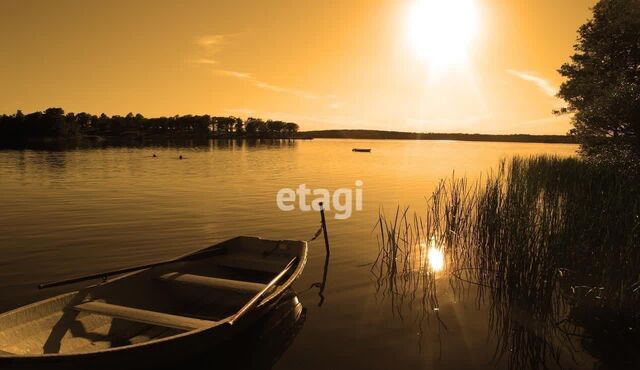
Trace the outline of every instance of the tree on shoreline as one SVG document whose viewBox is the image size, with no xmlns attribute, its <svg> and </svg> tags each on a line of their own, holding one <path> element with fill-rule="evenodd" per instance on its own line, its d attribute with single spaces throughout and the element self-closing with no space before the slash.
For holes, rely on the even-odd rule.
<svg viewBox="0 0 640 370">
<path fill-rule="evenodd" d="M 260 119 L 250 118 L 244 122 L 241 118 L 233 117 L 212 117 L 208 115 L 189 115 L 168 117 L 146 118 L 140 114 L 129 113 L 125 116 L 114 115 L 110 117 L 103 113 L 99 116 L 82 112 L 77 114 L 71 113 L 66 114 L 62 108 L 50 108 L 43 112 L 35 112 L 25 115 L 19 110 L 13 115 L 0 115 L 0 140 L 19 140 L 53 138 L 64 138 L 93 135 L 109 137 L 140 137 L 148 135 L 152 136 L 175 137 L 184 136 L 202 138 L 231 138 L 235 137 L 264 138 L 289 138 L 294 137 L 299 128 L 298 124 L 270 120 L 266 122 Z"/>
<path fill-rule="evenodd" d="M 638 169 L 640 165 L 640 0 L 601 0 L 593 7 L 593 18 L 579 28 L 577 44 L 574 45 L 575 53 L 569 62 L 562 65 L 558 72 L 567 79 L 561 86 L 558 96 L 567 102 L 567 107 L 562 109 L 557 113 L 574 113 L 572 120 L 574 127 L 571 132 L 581 140 L 581 152 L 587 159 L 597 163 L 614 164 Z"/>
</svg>

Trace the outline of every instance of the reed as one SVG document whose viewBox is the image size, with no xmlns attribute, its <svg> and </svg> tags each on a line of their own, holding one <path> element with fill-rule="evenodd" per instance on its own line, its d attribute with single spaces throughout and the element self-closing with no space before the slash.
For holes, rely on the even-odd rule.
<svg viewBox="0 0 640 370">
<path fill-rule="evenodd" d="M 453 176 L 441 183 L 427 200 L 426 213 L 410 215 L 410 208 L 398 209 L 391 219 L 381 210 L 377 226 L 379 233 L 379 253 L 374 268 L 378 277 L 385 276 L 385 286 L 396 289 L 401 282 L 410 282 L 420 277 L 427 282 L 413 287 L 426 289 L 432 301 L 438 303 L 434 280 L 435 272 L 428 268 L 428 262 L 416 257 L 432 242 L 444 253 L 452 285 L 459 288 L 461 280 L 478 285 L 478 301 L 487 295 L 491 298 L 490 319 L 491 329 L 499 340 L 499 353 L 506 354 L 511 365 L 520 368 L 536 368 L 542 359 L 559 362 L 562 347 L 577 338 L 589 345 L 596 356 L 622 367 L 639 359 L 635 349 L 640 343 L 638 332 L 640 299 L 640 182 L 609 168 L 594 166 L 575 158 L 539 157 L 517 157 L 501 162 L 497 170 L 472 184 L 466 178 Z M 514 318 L 524 314 L 533 325 L 526 328 L 513 324 Z M 520 352 L 508 349 L 521 348 Z"/>
</svg>

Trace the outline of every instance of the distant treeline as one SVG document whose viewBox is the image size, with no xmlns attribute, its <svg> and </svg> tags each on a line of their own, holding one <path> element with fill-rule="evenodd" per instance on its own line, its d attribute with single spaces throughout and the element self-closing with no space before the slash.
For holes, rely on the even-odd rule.
<svg viewBox="0 0 640 370">
<path fill-rule="evenodd" d="M 558 143 L 577 143 L 576 137 L 563 135 L 529 135 L 525 134 L 509 135 L 470 134 L 454 133 L 423 133 L 371 130 L 329 130 L 298 132 L 299 126 L 295 123 L 255 118 L 221 117 L 205 115 L 190 115 L 166 117 L 148 118 L 140 114 L 129 113 L 125 116 L 116 115 L 108 116 L 104 113 L 98 116 L 87 113 L 65 113 L 62 108 L 50 108 L 42 112 L 35 112 L 24 115 L 19 109 L 14 115 L 0 115 L 0 141 L 9 142 L 36 139 L 52 139 L 82 137 L 151 138 L 191 138 L 200 139 L 223 138 L 303 138 L 390 139 L 415 140 L 449 140 L 472 141 L 525 142 Z"/>
<path fill-rule="evenodd" d="M 284 138 L 292 138 L 300 128 L 297 123 L 249 118 L 245 120 L 235 117 L 214 117 L 207 115 L 190 115 L 167 117 L 147 118 L 139 114 L 130 113 L 125 116 L 114 115 L 109 117 L 104 113 L 98 116 L 87 113 L 65 113 L 62 108 L 50 108 L 42 112 L 35 112 L 25 115 L 19 109 L 14 115 L 0 115 L 0 139 L 10 139 L 66 138 L 84 136 L 125 137 L 142 137 L 147 136 L 170 137 L 189 137 L 206 138 L 229 137 Z"/>
<path fill-rule="evenodd" d="M 421 133 L 390 131 L 368 130 L 322 130 L 320 131 L 311 131 L 301 132 L 297 134 L 297 138 L 333 138 L 356 139 L 386 139 L 409 140 L 446 140 L 469 141 L 486 141 L 509 142 L 525 142 L 548 143 L 577 143 L 577 139 L 573 136 L 561 135 L 532 135 L 524 134 L 502 135 L 478 134 L 448 133 Z"/>
</svg>

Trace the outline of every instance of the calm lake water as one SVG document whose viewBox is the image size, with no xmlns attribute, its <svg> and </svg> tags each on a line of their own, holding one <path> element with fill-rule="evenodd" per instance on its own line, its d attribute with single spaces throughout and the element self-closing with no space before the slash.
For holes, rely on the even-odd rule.
<svg viewBox="0 0 640 370">
<path fill-rule="evenodd" d="M 411 205 L 417 212 L 423 210 L 426 199 L 440 180 L 453 174 L 475 178 L 497 166 L 501 158 L 542 154 L 575 155 L 576 145 L 515 143 L 424 141 L 313 140 L 254 143 L 243 141 L 215 141 L 199 146 L 122 147 L 57 151 L 0 151 L 0 309 L 7 310 L 74 288 L 68 287 L 38 292 L 37 283 L 166 259 L 239 235 L 252 235 L 276 239 L 309 239 L 320 224 L 317 212 L 280 211 L 275 203 L 278 190 L 306 184 L 307 188 L 354 188 L 357 180 L 363 181 L 363 209 L 345 220 L 335 220 L 333 210 L 327 213 L 332 252 L 323 304 L 316 288 L 309 288 L 323 277 L 324 246 L 321 238 L 311 243 L 309 264 L 295 287 L 307 318 L 276 364 L 276 369 L 391 369 L 479 369 L 507 367 L 506 355 L 499 352 L 500 329 L 489 319 L 490 299 L 478 297 L 473 284 L 462 284 L 462 293 L 453 290 L 452 277 L 444 273 L 437 280 L 438 307 L 425 307 L 416 292 L 387 292 L 370 270 L 379 250 L 374 229 L 381 206 L 391 214 L 397 206 Z M 546 359 L 549 367 L 583 368 L 593 366 L 591 357 L 578 348 L 563 350 L 560 361 Z M 371 147 L 373 153 L 352 153 L 352 147 Z"/>
</svg>

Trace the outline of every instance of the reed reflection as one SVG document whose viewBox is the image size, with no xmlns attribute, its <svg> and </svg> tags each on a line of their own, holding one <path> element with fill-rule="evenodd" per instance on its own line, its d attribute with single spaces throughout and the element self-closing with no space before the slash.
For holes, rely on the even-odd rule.
<svg viewBox="0 0 640 370">
<path fill-rule="evenodd" d="M 423 293 L 436 308 L 438 297 L 435 281 L 437 267 L 444 266 L 448 269 L 449 284 L 458 300 L 467 299 L 472 293 L 478 308 L 487 307 L 489 331 L 496 343 L 495 362 L 520 369 L 593 367 L 598 362 L 616 369 L 633 368 L 639 359 L 636 349 L 640 344 L 638 307 L 640 297 L 637 279 L 640 274 L 640 255 L 637 250 L 638 220 L 631 221 L 639 209 L 639 201 L 622 196 L 637 185 L 630 180 L 611 174 L 593 174 L 594 168 L 581 168 L 575 160 L 543 157 L 525 160 L 517 157 L 509 163 L 503 163 L 497 174 L 486 179 L 484 184 L 469 185 L 465 179 L 452 179 L 442 183 L 428 200 L 425 216 L 408 216 L 407 208 L 388 218 L 381 211 L 379 222 L 379 252 L 375 271 L 379 290 L 383 288 L 393 297 L 403 297 L 408 289 L 413 297 Z M 415 276 L 426 278 L 426 285 L 414 284 Z M 607 193 L 590 194 L 591 189 L 608 189 Z"/>
<path fill-rule="evenodd" d="M 437 291 L 437 280 L 445 268 L 445 253 L 440 243 L 440 239 L 435 236 L 425 237 L 426 231 L 422 224 L 412 223 L 407 216 L 408 208 L 401 210 L 397 208 L 392 223 L 388 223 L 385 214 L 381 211 L 377 225 L 379 232 L 378 240 L 379 244 L 379 252 L 371 270 L 376 279 L 376 295 L 380 297 L 382 305 L 388 299 L 393 317 L 402 321 L 406 320 L 415 324 L 418 331 L 418 348 L 421 353 L 423 349 L 423 342 L 431 325 L 431 317 L 435 318 L 438 341 L 441 352 L 442 346 L 441 334 L 447 330 L 447 326 L 440 316 L 440 310 Z"/>
</svg>

